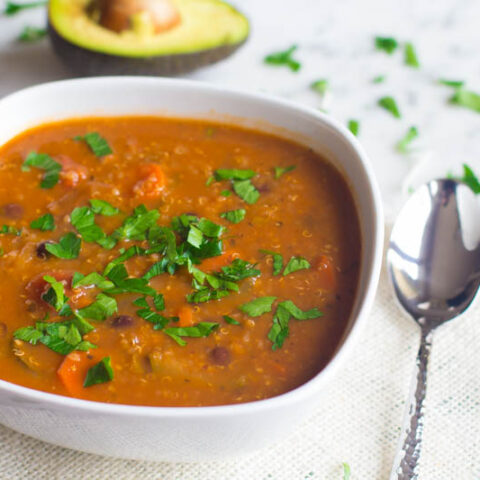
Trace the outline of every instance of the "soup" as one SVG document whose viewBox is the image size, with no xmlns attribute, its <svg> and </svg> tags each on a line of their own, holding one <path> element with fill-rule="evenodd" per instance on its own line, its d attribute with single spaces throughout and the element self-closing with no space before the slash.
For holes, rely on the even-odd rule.
<svg viewBox="0 0 480 480">
<path fill-rule="evenodd" d="M 237 127 L 191 120 L 150 117 L 78 118 L 44 125 L 23 133 L 0 148 L 0 305 L 0 378 L 23 386 L 82 399 L 136 405 L 171 406 L 198 406 L 232 404 L 263 399 L 284 393 L 310 380 L 329 362 L 345 330 L 357 288 L 361 246 L 358 221 L 353 200 L 344 179 L 324 158 L 307 148 L 278 137 Z"/>
</svg>

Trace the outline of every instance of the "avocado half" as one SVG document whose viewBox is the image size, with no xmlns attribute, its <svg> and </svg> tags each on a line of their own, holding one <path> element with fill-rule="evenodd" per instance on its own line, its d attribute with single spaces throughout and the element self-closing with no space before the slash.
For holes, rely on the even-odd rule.
<svg viewBox="0 0 480 480">
<path fill-rule="evenodd" d="M 159 33 L 126 30 L 119 33 L 108 29 L 95 22 L 88 12 L 90 0 L 50 0 L 49 9 L 49 35 L 54 50 L 68 68 L 78 75 L 159 75 L 166 76 L 186 73 L 221 60 L 229 56 L 245 42 L 249 33 L 249 22 L 243 15 L 230 5 L 220 0 L 170 0 L 180 14 L 180 22 L 172 28 Z"/>
</svg>

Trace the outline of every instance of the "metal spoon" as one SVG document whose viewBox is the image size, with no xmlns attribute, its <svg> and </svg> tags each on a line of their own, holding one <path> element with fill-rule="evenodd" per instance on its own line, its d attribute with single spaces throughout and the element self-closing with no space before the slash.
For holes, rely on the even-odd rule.
<svg viewBox="0 0 480 480">
<path fill-rule="evenodd" d="M 439 326 L 464 312 L 473 300 L 480 284 L 480 210 L 478 200 L 470 188 L 459 182 L 450 179 L 432 181 L 418 189 L 411 197 L 401 211 L 392 231 L 387 257 L 388 270 L 396 294 L 402 306 L 413 318 L 421 328 L 421 342 L 417 357 L 415 370 L 398 450 L 389 480 L 417 479 L 423 427 L 423 403 L 426 391 L 427 369 L 433 331 Z"/>
</svg>

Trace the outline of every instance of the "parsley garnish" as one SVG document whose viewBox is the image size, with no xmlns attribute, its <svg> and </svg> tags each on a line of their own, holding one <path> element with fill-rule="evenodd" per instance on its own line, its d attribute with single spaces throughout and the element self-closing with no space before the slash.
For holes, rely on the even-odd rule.
<svg viewBox="0 0 480 480">
<path fill-rule="evenodd" d="M 405 57 L 405 64 L 414 68 L 419 68 L 420 64 L 414 47 L 413 44 L 408 42 L 405 45 L 404 53 Z"/>
<path fill-rule="evenodd" d="M 32 26 L 25 26 L 23 30 L 18 37 L 18 42 L 31 43 L 38 41 L 42 39 L 47 35 L 47 31 L 45 28 L 41 28 Z"/>
<path fill-rule="evenodd" d="M 350 480 L 350 477 L 351 473 L 350 466 L 346 463 L 344 463 L 342 464 L 343 468 L 343 480 Z"/>
<path fill-rule="evenodd" d="M 214 173 L 214 177 L 216 181 L 227 180 L 244 180 L 253 178 L 257 174 L 253 170 L 245 169 L 217 169 Z"/>
<path fill-rule="evenodd" d="M 271 311 L 273 303 L 277 298 L 273 296 L 266 296 L 264 297 L 260 297 L 255 299 L 240 306 L 239 309 L 246 314 L 253 317 L 257 317 L 263 314 Z"/>
<path fill-rule="evenodd" d="M 31 152 L 25 160 L 22 166 L 22 171 L 29 171 L 31 166 L 45 171 L 39 187 L 46 189 L 50 189 L 58 183 L 59 179 L 59 174 L 62 169 L 61 165 L 48 155 L 34 152 Z"/>
<path fill-rule="evenodd" d="M 277 275 L 280 274 L 283 267 L 283 257 L 281 254 L 271 251 L 263 249 L 259 251 L 264 254 L 271 255 L 273 260 L 273 275 Z"/>
<path fill-rule="evenodd" d="M 379 36 L 375 37 L 375 46 L 378 50 L 382 50 L 386 52 L 386 53 L 390 55 L 396 50 L 398 46 L 398 43 L 394 38 L 390 37 L 382 37 Z"/>
<path fill-rule="evenodd" d="M 285 340 L 289 334 L 289 323 L 291 316 L 298 320 L 304 320 L 317 318 L 323 315 L 316 307 L 307 311 L 303 311 L 299 308 L 289 299 L 278 304 L 273 320 L 273 324 L 268 334 L 268 338 L 272 343 L 272 349 L 275 350 L 282 347 Z"/>
<path fill-rule="evenodd" d="M 104 248 L 109 249 L 113 248 L 116 243 L 115 239 L 106 235 L 103 231 L 95 222 L 95 215 L 93 210 L 88 207 L 77 207 L 72 212 L 70 216 L 70 220 L 72 224 L 77 230 L 85 242 L 96 242 Z"/>
<path fill-rule="evenodd" d="M 96 301 L 86 307 L 81 309 L 77 312 L 80 317 L 87 319 L 98 321 L 103 321 L 107 318 L 115 313 L 118 309 L 117 303 L 115 299 L 107 295 L 101 293 L 96 296 Z"/>
<path fill-rule="evenodd" d="M 111 288 L 115 285 L 103 276 L 96 272 L 89 273 L 87 276 L 77 272 L 73 275 L 72 282 L 72 288 L 76 288 L 82 286 L 96 286 L 101 289 L 106 289 Z"/>
<path fill-rule="evenodd" d="M 196 338 L 209 336 L 216 328 L 218 328 L 219 324 L 214 322 L 201 322 L 193 326 L 187 327 L 170 327 L 163 330 L 165 334 L 171 337 L 176 342 L 181 346 L 186 346 L 186 341 L 181 337 L 191 337 Z"/>
<path fill-rule="evenodd" d="M 240 322 L 233 318 L 227 315 L 223 315 L 223 318 L 225 322 L 231 325 L 241 325 Z"/>
<path fill-rule="evenodd" d="M 446 86 L 455 88 L 459 88 L 463 87 L 465 82 L 464 81 L 454 80 L 443 79 L 439 79 L 438 82 L 440 84 Z"/>
<path fill-rule="evenodd" d="M 358 136 L 360 125 L 358 120 L 350 119 L 348 122 L 348 128 L 351 132 L 353 135 Z"/>
<path fill-rule="evenodd" d="M 110 357 L 104 357 L 101 361 L 89 369 L 86 376 L 83 386 L 86 387 L 111 381 L 114 377 L 114 373 L 111 365 L 111 361 Z"/>
<path fill-rule="evenodd" d="M 279 179 L 284 174 L 294 170 L 296 167 L 296 165 L 289 165 L 291 166 L 283 167 L 278 167 L 280 166 L 274 167 L 274 173 L 275 179 Z"/>
<path fill-rule="evenodd" d="M 396 147 L 397 151 L 404 154 L 408 153 L 409 149 L 408 150 L 409 145 L 412 141 L 418 137 L 418 130 L 415 126 L 411 126 L 403 138 L 397 143 Z"/>
<path fill-rule="evenodd" d="M 293 273 L 297 271 L 310 268 L 310 264 L 305 258 L 298 256 L 299 257 L 293 256 L 292 256 L 288 262 L 283 272 L 283 276 Z"/>
<path fill-rule="evenodd" d="M 228 197 L 233 193 L 229 190 L 222 190 L 220 193 L 220 195 L 226 197 Z"/>
<path fill-rule="evenodd" d="M 372 79 L 372 82 L 376 84 L 382 83 L 386 80 L 386 76 L 384 75 L 378 75 Z"/>
<path fill-rule="evenodd" d="M 59 243 L 49 243 L 45 244 L 46 250 L 53 255 L 59 258 L 66 259 L 74 259 L 78 257 L 80 250 L 81 244 L 81 240 L 75 233 L 69 232 L 60 238 Z"/>
<path fill-rule="evenodd" d="M 476 112 L 480 113 L 480 95 L 472 91 L 466 90 L 462 88 L 458 88 L 450 99 L 450 103 L 470 109 Z"/>
<path fill-rule="evenodd" d="M 42 299 L 46 302 L 54 307 L 56 311 L 66 310 L 67 315 L 72 313 L 70 307 L 66 303 L 68 300 L 64 293 L 64 284 L 53 277 L 48 275 L 42 277 L 46 282 L 50 284 L 50 287 L 45 294 L 42 295 Z"/>
<path fill-rule="evenodd" d="M 55 229 L 54 218 L 52 214 L 48 213 L 44 215 L 35 220 L 34 220 L 30 223 L 30 227 L 33 229 L 38 229 L 42 231 L 52 231 Z"/>
<path fill-rule="evenodd" d="M 385 96 L 387 97 L 383 97 L 378 100 L 378 105 L 382 107 L 386 110 L 390 112 L 395 118 L 401 118 L 401 114 L 398 108 L 395 100 L 390 96 Z"/>
<path fill-rule="evenodd" d="M 78 136 L 74 137 L 74 140 L 80 140 L 78 141 L 84 140 L 87 144 L 93 153 L 98 157 L 106 156 L 112 153 L 112 151 L 107 141 L 96 132 L 90 132 L 83 136 Z"/>
<path fill-rule="evenodd" d="M 17 330 L 13 333 L 15 338 L 29 343 L 35 345 L 39 342 L 43 344 L 52 350 L 62 355 L 66 355 L 75 350 L 86 351 L 92 348 L 96 348 L 96 346 L 87 341 L 82 340 L 82 336 L 78 327 L 70 320 L 65 322 L 37 322 L 35 326 L 24 327 Z"/>
<path fill-rule="evenodd" d="M 236 194 L 248 204 L 254 204 L 259 199 L 260 194 L 253 184 L 252 184 L 250 180 L 238 180 L 233 182 L 233 188 Z"/>
<path fill-rule="evenodd" d="M 8 225 L 3 225 L 0 229 L 0 234 L 8 234 L 18 236 L 22 235 L 21 234 L 21 229 L 16 229 L 18 228 Z"/>
<path fill-rule="evenodd" d="M 268 55 L 264 58 L 264 62 L 271 65 L 281 66 L 285 66 L 296 73 L 301 68 L 301 64 L 291 57 L 297 48 L 296 44 L 292 46 L 286 50 L 273 53 Z"/>
<path fill-rule="evenodd" d="M 114 238 L 134 240 L 145 240 L 147 230 L 148 230 L 155 225 L 160 215 L 159 211 L 157 209 L 149 210 L 143 205 L 136 207 L 132 215 L 126 218 L 122 226 L 113 233 Z"/>
<path fill-rule="evenodd" d="M 480 182 L 478 178 L 473 171 L 467 164 L 463 164 L 463 176 L 458 179 L 467 185 L 468 185 L 475 194 L 480 194 Z"/>
<path fill-rule="evenodd" d="M 238 210 L 233 210 L 225 212 L 220 214 L 220 218 L 221 217 L 235 224 L 239 223 L 240 222 L 244 219 L 246 214 L 246 210 L 244 209 L 236 209 Z"/>
<path fill-rule="evenodd" d="M 312 90 L 323 95 L 326 93 L 329 88 L 329 83 L 327 79 L 321 79 L 313 82 L 312 82 L 310 86 Z"/>
<path fill-rule="evenodd" d="M 94 214 L 99 214 L 105 216 L 113 216 L 121 212 L 120 210 L 109 203 L 103 200 L 97 199 L 91 199 L 90 202 L 91 208 Z"/>
<path fill-rule="evenodd" d="M 28 9 L 47 5 L 47 0 L 40 0 L 42 1 L 37 1 L 25 3 L 19 3 L 7 1 L 5 8 L 3 12 L 5 15 L 10 16 L 15 14 L 25 9 Z"/>
</svg>

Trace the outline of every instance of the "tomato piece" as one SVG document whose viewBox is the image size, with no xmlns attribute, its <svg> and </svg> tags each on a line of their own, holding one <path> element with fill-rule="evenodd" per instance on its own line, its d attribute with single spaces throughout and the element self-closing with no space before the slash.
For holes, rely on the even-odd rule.
<svg viewBox="0 0 480 480">
<path fill-rule="evenodd" d="M 133 189 L 136 196 L 152 198 L 161 194 L 166 185 L 166 177 L 164 172 L 160 165 L 152 163 L 140 165 L 139 174 L 140 180 L 135 185 Z"/>
<path fill-rule="evenodd" d="M 179 320 L 177 325 L 181 327 L 186 327 L 194 325 L 194 315 L 193 308 L 188 305 L 185 305 L 180 308 L 178 312 L 178 316 Z"/>
</svg>

